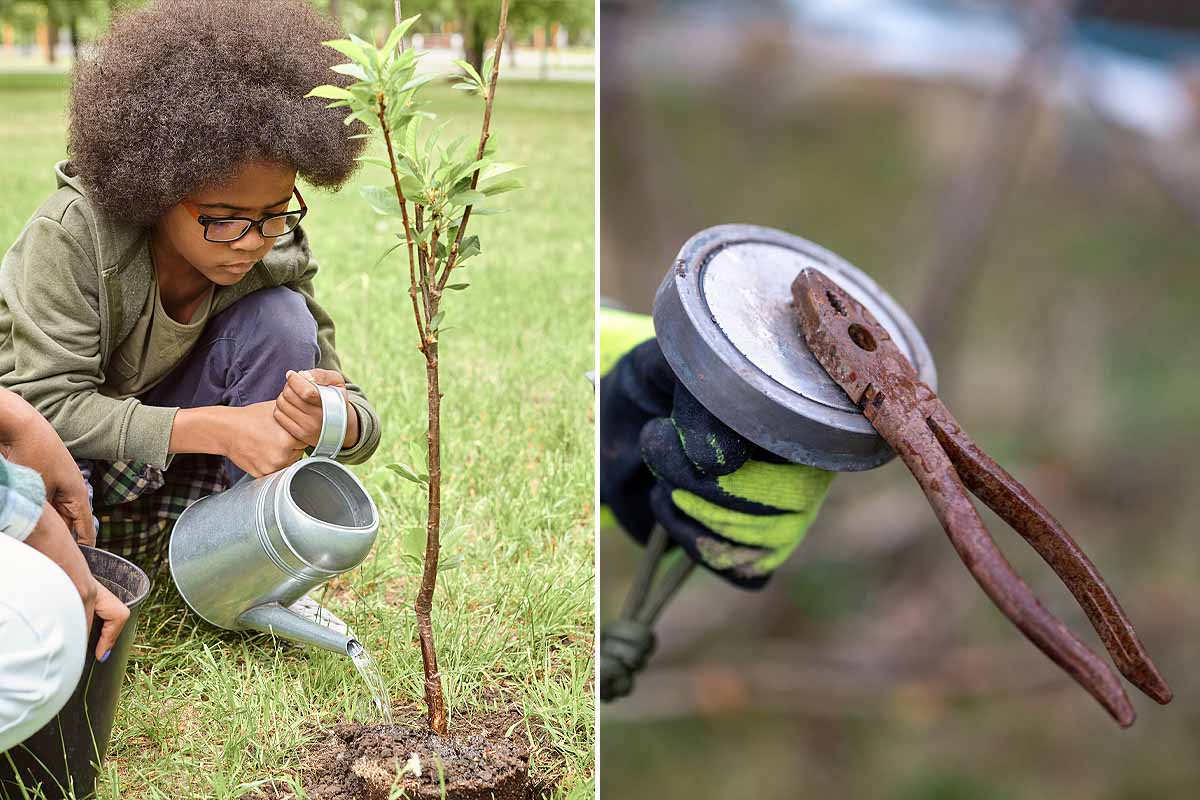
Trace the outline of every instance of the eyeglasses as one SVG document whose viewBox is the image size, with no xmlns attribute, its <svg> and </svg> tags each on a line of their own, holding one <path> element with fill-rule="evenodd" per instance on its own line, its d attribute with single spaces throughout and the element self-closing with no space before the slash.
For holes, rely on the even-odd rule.
<svg viewBox="0 0 1200 800">
<path fill-rule="evenodd" d="M 298 188 L 294 188 L 294 195 L 301 205 L 299 210 L 269 215 L 257 220 L 240 217 L 213 217 L 202 215 L 192 203 L 185 199 L 181 203 L 204 229 L 204 236 L 207 241 L 222 243 L 234 242 L 246 235 L 254 226 L 264 238 L 275 238 L 285 235 L 295 229 L 307 213 L 307 208 Z"/>
</svg>

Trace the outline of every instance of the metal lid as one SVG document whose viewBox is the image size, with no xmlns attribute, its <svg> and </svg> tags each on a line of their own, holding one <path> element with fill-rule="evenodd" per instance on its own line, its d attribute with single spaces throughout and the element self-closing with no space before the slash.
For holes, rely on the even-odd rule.
<svg viewBox="0 0 1200 800">
<path fill-rule="evenodd" d="M 902 309 L 865 274 L 836 255 L 804 239 L 774 229 L 744 225 L 724 225 L 703 230 L 686 242 L 657 292 L 653 314 L 659 344 L 678 378 L 709 411 L 738 433 L 771 452 L 792 461 L 835 471 L 860 471 L 880 466 L 895 455 L 841 388 L 833 382 L 806 347 L 791 301 L 790 285 L 804 267 L 817 268 L 867 307 L 887 330 L 927 384 L 936 389 L 936 372 L 929 350 L 915 325 Z"/>
</svg>

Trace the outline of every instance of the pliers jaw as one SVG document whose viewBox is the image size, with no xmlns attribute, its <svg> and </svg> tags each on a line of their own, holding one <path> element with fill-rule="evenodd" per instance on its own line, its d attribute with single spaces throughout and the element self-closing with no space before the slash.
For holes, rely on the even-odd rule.
<svg viewBox="0 0 1200 800">
<path fill-rule="evenodd" d="M 1161 704 L 1169 703 L 1173 694 L 1143 647 L 1131 623 L 1094 565 L 1057 521 L 1018 481 L 978 448 L 868 310 L 821 272 L 811 268 L 803 270 L 792 285 L 793 302 L 804 338 L 816 359 L 899 455 L 918 482 L 961 559 L 992 601 L 1031 641 L 1093 695 L 1123 728 L 1133 724 L 1136 714 L 1117 677 L 1108 666 L 1041 605 L 996 546 L 966 493 L 974 493 L 1034 547 L 1076 597 L 1116 664 L 1130 682 Z"/>
</svg>

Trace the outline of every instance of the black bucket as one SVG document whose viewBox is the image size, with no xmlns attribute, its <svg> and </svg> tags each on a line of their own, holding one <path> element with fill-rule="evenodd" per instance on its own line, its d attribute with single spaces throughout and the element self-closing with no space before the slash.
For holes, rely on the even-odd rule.
<svg viewBox="0 0 1200 800">
<path fill-rule="evenodd" d="M 98 768 L 105 756 L 129 654 L 135 635 L 140 606 L 150 589 L 150 580 L 142 570 L 125 559 L 102 550 L 80 546 L 94 576 L 130 608 L 130 616 L 107 661 L 101 664 L 94 655 L 101 629 L 100 620 L 94 620 L 86 654 L 83 674 L 71 697 L 55 718 L 23 742 L 0 755 L 0 798 L 15 800 L 28 798 L 88 798 L 93 796 Z"/>
</svg>

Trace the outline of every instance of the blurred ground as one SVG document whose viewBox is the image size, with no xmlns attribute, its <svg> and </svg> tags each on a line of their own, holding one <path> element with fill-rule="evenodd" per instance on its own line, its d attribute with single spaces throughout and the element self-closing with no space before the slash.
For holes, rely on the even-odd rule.
<svg viewBox="0 0 1200 800">
<path fill-rule="evenodd" d="M 804 545 L 764 592 L 740 593 L 705 575 L 694 578 L 663 616 L 659 649 L 631 698 L 601 708 L 602 793 L 620 798 L 1114 798 L 1190 797 L 1200 786 L 1200 682 L 1193 667 L 1200 652 L 1199 482 L 1194 464 L 1200 391 L 1194 321 L 1200 308 L 1196 217 L 1168 197 L 1159 181 L 1134 158 L 1132 141 L 1082 113 L 1041 109 L 1007 201 L 1000 205 L 983 265 L 951 307 L 926 312 L 960 317 L 933 346 L 944 398 L 970 432 L 1056 514 L 1105 574 L 1176 693 L 1167 708 L 1131 694 L 1141 718 L 1130 731 L 1120 731 L 1094 702 L 1003 619 L 964 570 L 908 473 L 897 462 L 868 474 L 842 475 Z M 819 74 L 781 75 L 768 47 L 746 47 L 762 59 L 695 83 L 629 73 L 603 54 L 601 292 L 645 311 L 671 259 L 688 236 L 712 224 L 742 222 L 778 227 L 816 241 L 865 270 L 912 312 L 926 303 L 948 192 L 978 138 L 988 99 L 972 89 L 880 77 L 824 81 Z M 999 544 L 1049 608 L 1097 650 L 1101 647 L 1078 607 L 1050 570 L 994 514 L 984 516 Z M 601 533 L 602 619 L 615 615 L 639 553 L 618 529 Z M 1186 176 L 1196 163 L 1179 160 L 1165 162 L 1172 177 Z M 605 48 L 621 32 L 605 17 Z"/>
</svg>

